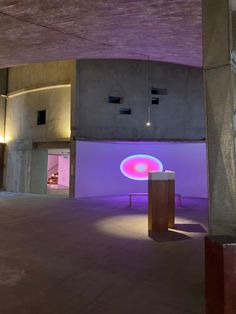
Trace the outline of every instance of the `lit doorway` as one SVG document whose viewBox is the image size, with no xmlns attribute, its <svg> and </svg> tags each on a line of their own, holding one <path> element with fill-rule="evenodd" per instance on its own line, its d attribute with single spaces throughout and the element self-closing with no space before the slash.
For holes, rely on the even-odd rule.
<svg viewBox="0 0 236 314">
<path fill-rule="evenodd" d="M 70 150 L 68 149 L 48 149 L 48 153 L 47 174 L 47 194 L 52 195 L 58 195 L 69 196 L 69 184 L 70 162 Z"/>
</svg>

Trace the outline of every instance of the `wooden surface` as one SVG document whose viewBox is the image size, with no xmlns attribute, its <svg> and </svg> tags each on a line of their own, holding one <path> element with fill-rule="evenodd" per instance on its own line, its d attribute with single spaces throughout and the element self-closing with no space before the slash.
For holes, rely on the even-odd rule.
<svg viewBox="0 0 236 314">
<path fill-rule="evenodd" d="M 135 195 L 135 197 L 138 196 L 148 196 L 148 193 L 129 193 L 129 207 L 132 207 L 132 199 Z M 181 207 L 182 205 L 182 195 L 180 194 L 175 194 L 173 195 L 177 198 L 178 202 L 178 206 Z"/>
<path fill-rule="evenodd" d="M 175 220 L 175 181 L 173 180 L 168 180 L 168 228 L 174 228 Z"/>
<path fill-rule="evenodd" d="M 236 240 L 228 236 L 213 236 L 211 237 L 206 237 L 205 242 L 205 282 L 206 304 L 206 314 L 236 314 L 236 271 L 235 273 L 236 265 Z"/>
<path fill-rule="evenodd" d="M 155 233 L 159 232 L 166 231 L 170 228 L 174 228 L 174 220 L 175 210 L 174 212 L 175 205 L 174 192 L 174 188 L 175 180 L 148 180 L 148 188 L 149 192 L 148 199 L 148 225 L 149 233 Z"/>
</svg>

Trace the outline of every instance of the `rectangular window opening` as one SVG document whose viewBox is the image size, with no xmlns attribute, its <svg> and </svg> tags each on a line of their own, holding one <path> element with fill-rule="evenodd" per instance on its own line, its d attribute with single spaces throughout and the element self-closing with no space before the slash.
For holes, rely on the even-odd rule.
<svg viewBox="0 0 236 314">
<path fill-rule="evenodd" d="M 167 95 L 168 93 L 167 89 L 165 88 L 154 88 L 154 86 L 151 90 L 152 95 Z"/>
<path fill-rule="evenodd" d="M 42 125 L 46 124 L 46 110 L 39 110 L 41 111 L 37 111 L 37 125 Z"/>
<path fill-rule="evenodd" d="M 159 105 L 159 98 L 154 98 L 153 96 L 152 100 L 152 104 L 155 105 Z"/>
<path fill-rule="evenodd" d="M 119 112 L 121 113 L 119 114 L 123 114 L 130 115 L 131 113 L 131 109 L 129 108 L 120 108 Z"/>
<path fill-rule="evenodd" d="M 108 101 L 109 103 L 118 104 L 122 103 L 122 98 L 120 97 L 113 96 L 109 96 Z"/>
</svg>

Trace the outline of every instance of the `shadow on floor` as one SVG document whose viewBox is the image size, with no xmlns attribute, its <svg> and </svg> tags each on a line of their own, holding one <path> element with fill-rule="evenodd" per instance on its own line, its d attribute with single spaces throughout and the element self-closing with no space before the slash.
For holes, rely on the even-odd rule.
<svg viewBox="0 0 236 314">
<path fill-rule="evenodd" d="M 150 233 L 148 234 L 150 238 L 157 242 L 168 242 L 177 241 L 188 240 L 192 238 L 184 234 L 170 230 L 166 231 L 157 233 L 153 234 L 155 233 L 148 232 Z"/>
<path fill-rule="evenodd" d="M 207 233 L 207 231 L 199 224 L 175 224 L 175 230 L 183 231 L 191 233 Z"/>
</svg>

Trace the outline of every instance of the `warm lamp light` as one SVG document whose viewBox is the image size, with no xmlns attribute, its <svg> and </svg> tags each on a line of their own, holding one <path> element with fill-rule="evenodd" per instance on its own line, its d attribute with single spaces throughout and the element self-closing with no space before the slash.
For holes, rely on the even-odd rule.
<svg viewBox="0 0 236 314">
<path fill-rule="evenodd" d="M 7 135 L 5 137 L 5 143 L 8 143 L 10 141 L 10 137 L 11 136 Z"/>
</svg>

